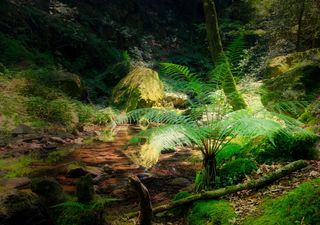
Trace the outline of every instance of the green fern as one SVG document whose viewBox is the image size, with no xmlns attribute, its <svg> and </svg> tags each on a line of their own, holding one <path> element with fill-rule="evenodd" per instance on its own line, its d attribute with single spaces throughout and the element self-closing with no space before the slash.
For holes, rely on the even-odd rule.
<svg viewBox="0 0 320 225">
<path fill-rule="evenodd" d="M 97 222 L 95 224 L 103 224 L 103 219 L 101 216 L 106 205 L 112 202 L 117 201 L 117 199 L 111 198 L 98 198 L 87 204 L 71 201 L 65 202 L 54 206 L 51 208 L 58 210 L 59 214 L 58 213 L 57 224 L 62 225 L 84 225 L 91 224 L 93 220 Z"/>
</svg>

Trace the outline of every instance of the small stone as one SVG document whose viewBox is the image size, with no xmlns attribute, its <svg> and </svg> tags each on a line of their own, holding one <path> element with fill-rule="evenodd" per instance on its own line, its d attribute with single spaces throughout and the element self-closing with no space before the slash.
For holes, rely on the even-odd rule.
<svg viewBox="0 0 320 225">
<path fill-rule="evenodd" d="M 62 144 L 65 144 L 66 143 L 65 140 L 61 139 L 63 138 L 57 137 L 50 137 L 49 139 L 50 141 Z"/>
<path fill-rule="evenodd" d="M 184 187 L 190 185 L 191 183 L 188 179 L 181 177 L 179 177 L 174 179 L 169 183 L 174 186 L 179 186 Z"/>
</svg>

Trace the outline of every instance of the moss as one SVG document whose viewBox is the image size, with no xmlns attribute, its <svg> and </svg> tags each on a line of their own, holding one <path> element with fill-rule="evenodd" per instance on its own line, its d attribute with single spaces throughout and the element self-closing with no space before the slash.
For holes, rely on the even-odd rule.
<svg viewBox="0 0 320 225">
<path fill-rule="evenodd" d="M 38 160 L 29 156 L 23 156 L 16 158 L 0 159 L 0 171 L 4 171 L 5 172 L 2 176 L 6 178 L 10 178 L 15 177 L 25 176 L 29 175 L 32 171 L 33 170 L 29 167 L 34 163 L 38 161 Z"/>
<path fill-rule="evenodd" d="M 242 146 L 238 144 L 234 143 L 230 143 L 230 144 L 225 145 L 217 155 L 217 164 L 220 165 L 221 165 L 234 157 L 238 155 L 242 152 Z"/>
<path fill-rule="evenodd" d="M 289 133 L 285 133 L 280 131 L 272 136 L 273 142 L 266 140 L 261 142 L 257 144 L 251 143 L 248 144 L 247 147 L 252 153 L 257 161 L 262 162 L 267 162 L 280 161 L 285 160 L 283 161 L 302 159 L 312 159 L 315 155 L 315 144 L 319 138 L 311 132 L 302 131 L 298 131 Z"/>
<path fill-rule="evenodd" d="M 190 213 L 187 219 L 189 224 L 191 225 L 195 225 L 220 224 L 222 225 L 231 224 L 231 221 L 236 217 L 235 213 L 233 209 L 228 202 L 224 201 L 219 201 L 211 200 L 209 201 L 199 201 L 195 203 L 194 204 Z"/>
<path fill-rule="evenodd" d="M 158 73 L 148 68 L 138 67 L 130 72 L 125 78 L 121 80 L 117 86 L 113 89 L 113 95 L 114 103 L 119 104 L 119 105 L 124 104 L 127 111 L 129 111 L 137 108 L 146 107 L 159 106 L 164 96 L 164 90 L 163 85 L 159 78 Z"/>
<path fill-rule="evenodd" d="M 231 185 L 240 182 L 243 178 L 244 180 L 245 176 L 251 173 L 256 170 L 257 170 L 257 166 L 255 162 L 253 160 L 245 158 L 238 158 L 236 159 L 231 161 L 227 163 L 220 169 L 219 173 L 220 181 L 220 185 L 224 186 Z"/>
<path fill-rule="evenodd" d="M 261 100 L 263 104 L 267 109 L 278 112 L 285 113 L 297 118 L 304 112 L 305 103 L 308 102 L 315 101 L 317 96 L 320 94 L 320 79 L 318 75 L 320 72 L 320 65 L 313 63 L 308 63 L 306 64 L 300 64 L 294 68 L 288 71 L 281 76 L 270 79 L 265 80 L 261 90 Z"/>
<path fill-rule="evenodd" d="M 276 199 L 271 200 L 267 200 L 260 208 L 261 211 L 259 216 L 253 216 L 246 219 L 245 224 L 250 225 L 272 225 L 281 224 L 285 225 L 298 224 L 320 224 L 320 178 L 312 181 L 304 183 L 295 189 L 284 195 Z"/>
<path fill-rule="evenodd" d="M 270 60 L 267 66 L 267 68 L 265 76 L 266 78 L 277 77 L 285 73 L 294 67 L 299 63 L 308 61 L 315 62 L 320 59 L 320 49 L 313 49 L 303 52 L 298 52 L 290 54 L 283 56 L 279 56 Z"/>
</svg>

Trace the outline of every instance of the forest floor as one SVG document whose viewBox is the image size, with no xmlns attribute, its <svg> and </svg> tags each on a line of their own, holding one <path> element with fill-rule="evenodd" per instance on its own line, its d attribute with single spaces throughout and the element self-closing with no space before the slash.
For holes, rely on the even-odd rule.
<svg viewBox="0 0 320 225">
<path fill-rule="evenodd" d="M 106 128 L 91 128 L 71 137 L 58 137 L 46 135 L 30 137 L 26 136 L 5 147 L 0 147 L 0 179 L 1 188 L 8 188 L 12 187 L 22 189 L 28 188 L 29 177 L 46 176 L 54 176 L 62 186 L 65 192 L 71 195 L 75 193 L 77 183 L 80 177 L 89 172 L 94 178 L 96 194 L 111 196 L 121 200 L 110 205 L 107 210 L 108 214 L 108 219 L 114 225 L 135 224 L 136 219 L 127 219 L 124 215 L 129 212 L 138 211 L 138 199 L 136 194 L 128 185 L 127 177 L 133 174 L 139 177 L 148 189 L 154 206 L 168 203 L 180 191 L 194 191 L 195 174 L 201 167 L 201 160 L 198 152 L 189 148 L 179 148 L 174 151 L 167 151 L 161 154 L 159 162 L 151 168 L 140 167 L 138 159 L 139 146 L 128 146 L 127 143 L 140 128 L 135 126 L 124 125 L 116 128 L 113 139 L 102 141 L 97 140 L 91 141 L 94 134 Z M 259 205 L 267 198 L 275 198 L 293 189 L 302 183 L 320 176 L 320 160 L 311 160 L 308 167 L 283 178 L 269 186 L 258 190 L 247 190 L 228 195 L 223 198 L 231 203 L 237 215 L 230 224 L 241 224 L 248 215 L 255 215 L 259 213 Z M 5 166 L 1 166 L 6 159 L 8 164 L 12 164 L 12 160 L 21 158 L 25 156 L 34 154 L 41 157 L 27 162 L 24 167 L 12 168 L 16 170 L 25 170 L 29 174 L 14 174 L 7 176 L 9 171 L 4 170 Z M 185 218 L 178 218 L 170 212 L 155 215 L 155 224 L 180 225 L 186 224 Z M 257 178 L 284 165 L 278 163 L 270 165 L 260 164 L 257 172 L 247 176 L 244 181 Z M 246 95 L 247 101 L 251 103 L 251 107 L 258 108 L 262 106 L 260 101 L 255 92 L 261 83 L 252 83 L 251 95 Z"/>
</svg>

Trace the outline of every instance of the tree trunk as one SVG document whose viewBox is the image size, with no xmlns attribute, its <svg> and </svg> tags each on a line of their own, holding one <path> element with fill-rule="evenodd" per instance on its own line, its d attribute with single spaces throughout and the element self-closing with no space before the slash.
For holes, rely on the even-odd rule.
<svg viewBox="0 0 320 225">
<path fill-rule="evenodd" d="M 216 159 L 215 155 L 205 155 L 203 161 L 203 182 L 204 188 L 213 188 L 215 184 L 216 180 L 217 171 L 216 166 Z"/>
<path fill-rule="evenodd" d="M 298 160 L 287 165 L 256 180 L 252 180 L 246 183 L 240 184 L 219 189 L 210 191 L 207 191 L 192 195 L 186 198 L 172 202 L 168 204 L 159 206 L 154 208 L 153 211 L 154 214 L 169 210 L 184 205 L 192 203 L 199 200 L 214 199 L 233 193 L 244 190 L 249 189 L 256 189 L 261 188 L 268 185 L 277 180 L 293 172 L 301 169 L 307 166 L 309 164 L 303 160 Z M 137 213 L 132 213 L 127 217 L 133 217 L 137 215 Z"/>
<path fill-rule="evenodd" d="M 302 25 L 302 21 L 305 9 L 305 0 L 303 0 L 301 1 L 301 5 L 298 21 L 298 27 L 297 38 L 296 47 L 296 51 L 300 51 L 301 49 L 301 39 Z"/>
<path fill-rule="evenodd" d="M 238 91 L 236 87 L 235 81 L 232 74 L 228 60 L 224 53 L 220 36 L 218 22 L 217 14 L 215 5 L 214 0 L 203 0 L 203 5 L 206 23 L 207 38 L 208 40 L 209 48 L 213 61 L 214 65 L 217 66 L 222 64 L 225 68 L 222 80 L 222 87 L 227 98 L 234 110 L 244 109 L 247 106 L 244 100 Z"/>
<path fill-rule="evenodd" d="M 140 205 L 139 225 L 152 225 L 152 216 L 153 218 L 152 206 L 150 198 L 149 192 L 139 179 L 139 178 L 135 176 L 132 176 L 128 178 L 130 183 L 137 193 L 139 197 Z"/>
</svg>

